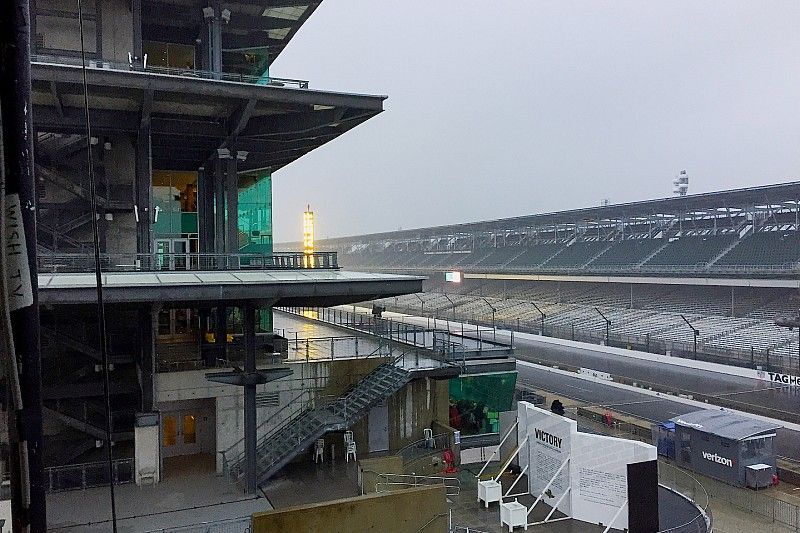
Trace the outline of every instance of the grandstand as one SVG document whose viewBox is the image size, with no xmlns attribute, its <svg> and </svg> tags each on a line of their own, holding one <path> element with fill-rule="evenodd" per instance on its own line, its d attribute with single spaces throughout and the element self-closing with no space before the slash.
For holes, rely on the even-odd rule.
<svg viewBox="0 0 800 533">
<path fill-rule="evenodd" d="M 700 331 L 697 357 L 798 371 L 798 335 L 774 324 L 776 317 L 796 314 L 800 304 L 800 181 L 791 183 L 495 220 L 333 239 L 319 243 L 323 249 L 339 251 L 340 263 L 354 269 L 415 273 L 429 276 L 424 293 L 382 301 L 390 308 L 440 317 L 465 319 L 485 324 L 491 321 L 510 327 L 541 332 L 544 312 L 544 334 L 695 357 L 692 326 Z M 465 279 L 461 284 L 445 283 L 443 271 L 462 271 Z M 596 307 L 611 320 L 610 338 L 605 338 L 606 326 Z"/>
</svg>

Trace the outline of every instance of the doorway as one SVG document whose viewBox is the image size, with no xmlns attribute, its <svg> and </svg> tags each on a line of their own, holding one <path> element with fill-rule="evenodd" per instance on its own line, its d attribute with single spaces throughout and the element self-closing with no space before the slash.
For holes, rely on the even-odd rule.
<svg viewBox="0 0 800 533">
<path fill-rule="evenodd" d="M 368 418 L 368 426 L 369 452 L 375 452 L 388 451 L 389 447 L 388 416 L 388 404 L 384 402 L 372 408 L 369 413 Z"/>
<path fill-rule="evenodd" d="M 213 410 L 201 404 L 194 408 L 164 411 L 162 415 L 162 440 L 161 445 L 163 457 L 170 457 L 182 455 L 191 455 L 201 453 L 214 453 L 215 426 Z"/>
<path fill-rule="evenodd" d="M 189 263 L 189 257 L 190 247 L 188 238 L 171 238 L 169 239 L 159 239 L 155 240 L 156 269 L 160 270 L 187 270 Z"/>
</svg>

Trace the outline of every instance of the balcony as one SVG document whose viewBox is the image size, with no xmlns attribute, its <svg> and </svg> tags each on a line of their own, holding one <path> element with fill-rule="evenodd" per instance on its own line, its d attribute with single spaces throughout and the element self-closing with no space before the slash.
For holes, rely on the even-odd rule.
<svg viewBox="0 0 800 533">
<path fill-rule="evenodd" d="M 275 87 L 287 87 L 301 89 L 309 89 L 309 82 L 304 80 L 270 77 L 266 78 L 235 73 L 219 72 L 191 69 L 148 65 L 140 61 L 118 62 L 100 59 L 87 59 L 85 64 L 86 68 L 105 70 L 138 72 L 187 78 L 197 78 Z M 82 67 L 82 60 L 78 57 L 47 55 L 31 55 L 31 63 L 46 65 L 64 65 L 78 67 Z"/>
<path fill-rule="evenodd" d="M 277 252 L 270 254 L 219 254 L 195 253 L 120 254 L 108 253 L 101 254 L 100 260 L 102 272 L 149 272 L 172 271 L 228 271 L 251 270 L 338 270 L 337 252 L 318 252 L 307 254 L 300 252 Z M 39 254 L 37 258 L 38 273 L 80 273 L 93 272 L 96 268 L 93 254 L 57 254 Z"/>
</svg>

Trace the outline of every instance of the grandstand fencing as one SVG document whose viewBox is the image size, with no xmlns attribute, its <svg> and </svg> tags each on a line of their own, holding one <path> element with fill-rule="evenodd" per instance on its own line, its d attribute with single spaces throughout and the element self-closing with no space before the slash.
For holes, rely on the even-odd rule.
<svg viewBox="0 0 800 533">
<path fill-rule="evenodd" d="M 443 297 L 425 293 L 424 313 L 414 295 L 376 301 L 393 311 L 445 320 L 456 320 L 486 327 L 491 327 L 609 346 L 782 373 L 800 373 L 796 335 L 791 340 L 791 333 L 772 325 L 745 319 L 741 320 L 710 316 L 693 316 L 690 320 L 695 327 L 706 333 L 698 339 L 696 351 L 691 328 L 678 316 L 638 310 L 604 308 L 603 312 L 612 322 L 607 336 L 605 321 L 593 308 L 567 304 L 539 304 L 546 316 L 543 330 L 540 313 L 524 301 L 508 306 L 509 300 L 485 298 L 449 296 L 459 304 L 441 305 Z M 759 333 L 767 329 L 782 336 L 766 342 Z M 491 309 L 496 309 L 493 323 Z"/>
</svg>

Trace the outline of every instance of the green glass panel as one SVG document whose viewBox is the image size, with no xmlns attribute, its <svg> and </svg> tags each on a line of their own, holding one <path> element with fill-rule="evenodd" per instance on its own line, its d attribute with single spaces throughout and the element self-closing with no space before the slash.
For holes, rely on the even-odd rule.
<svg viewBox="0 0 800 533">
<path fill-rule="evenodd" d="M 242 253 L 258 253 L 271 254 L 273 249 L 272 232 L 272 199 L 271 174 L 267 173 L 259 176 L 251 185 L 239 190 L 238 197 L 238 226 L 240 237 L 239 248 Z"/>
<path fill-rule="evenodd" d="M 509 372 L 460 377 L 449 380 L 450 406 L 450 425 L 459 430 L 465 435 L 469 435 L 498 432 L 499 424 L 499 412 L 511 410 L 513 403 L 513 399 L 517 376 L 517 372 Z"/>
<path fill-rule="evenodd" d="M 198 233 L 198 217 L 196 212 L 185 212 L 181 214 L 181 232 L 185 234 L 193 234 Z"/>
<path fill-rule="evenodd" d="M 182 232 L 180 193 L 177 188 L 166 186 L 153 186 L 153 203 L 156 214 L 153 227 L 156 238 L 180 236 Z"/>
</svg>

